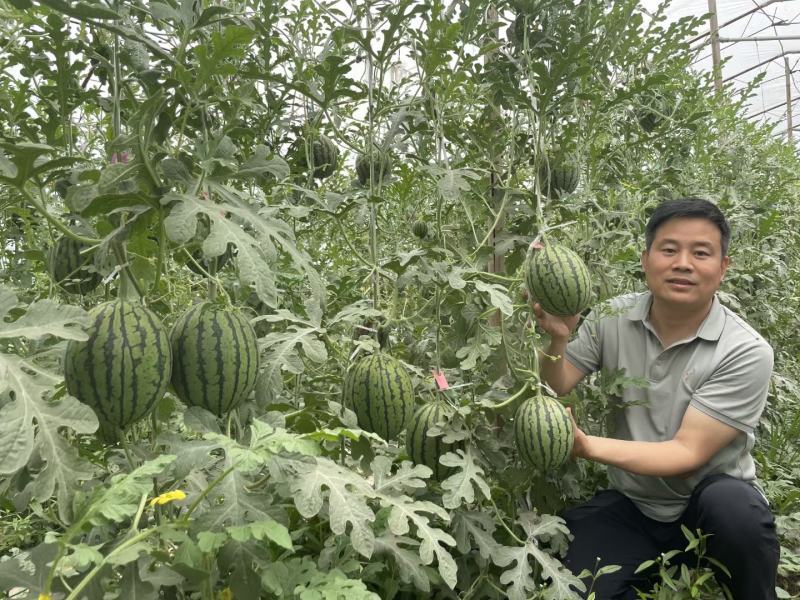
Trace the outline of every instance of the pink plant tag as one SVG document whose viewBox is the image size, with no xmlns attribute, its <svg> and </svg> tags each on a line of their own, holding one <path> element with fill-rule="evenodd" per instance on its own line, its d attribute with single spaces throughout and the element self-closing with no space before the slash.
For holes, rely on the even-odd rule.
<svg viewBox="0 0 800 600">
<path fill-rule="evenodd" d="M 540 250 L 544 248 L 544 246 L 538 239 L 533 241 L 532 241 L 530 245 L 530 248 L 536 250 Z"/>
<path fill-rule="evenodd" d="M 444 372 L 440 371 L 432 371 L 433 376 L 439 390 L 444 390 L 449 389 L 449 385 L 446 378 Z"/>
</svg>

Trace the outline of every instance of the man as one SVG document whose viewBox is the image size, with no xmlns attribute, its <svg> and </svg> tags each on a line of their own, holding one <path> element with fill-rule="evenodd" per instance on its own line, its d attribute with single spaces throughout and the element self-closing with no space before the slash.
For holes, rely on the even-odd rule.
<svg viewBox="0 0 800 600">
<path fill-rule="evenodd" d="M 640 257 L 649 292 L 625 295 L 611 300 L 612 316 L 589 316 L 582 324 L 575 339 L 567 344 L 580 316 L 554 317 L 535 304 L 533 310 L 539 324 L 552 339 L 541 362 L 541 378 L 559 395 L 567 395 L 584 376 L 602 368 L 625 369 L 627 375 L 647 378 L 649 387 L 624 389 L 607 438 L 586 435 L 573 421 L 575 440 L 572 455 L 606 464 L 612 489 L 601 492 L 585 504 L 567 511 L 564 516 L 574 537 L 564 562 L 574 573 L 608 564 L 621 565 L 619 572 L 599 577 L 594 587 L 598 600 L 637 598 L 634 586 L 646 591 L 651 586 L 644 575 L 634 573 L 640 564 L 667 551 L 686 547 L 680 525 L 709 534 L 706 554 L 728 567 L 730 577 L 714 566 L 717 581 L 727 587 L 735 600 L 766 600 L 774 598 L 779 550 L 773 517 L 755 479 L 755 464 L 750 452 L 754 443 L 754 431 L 765 404 L 773 361 L 772 349 L 762 337 L 733 312 L 721 305 L 716 295 L 728 266 L 729 224 L 713 203 L 695 197 L 663 202 L 653 213 L 646 227 L 646 248 Z"/>
</svg>

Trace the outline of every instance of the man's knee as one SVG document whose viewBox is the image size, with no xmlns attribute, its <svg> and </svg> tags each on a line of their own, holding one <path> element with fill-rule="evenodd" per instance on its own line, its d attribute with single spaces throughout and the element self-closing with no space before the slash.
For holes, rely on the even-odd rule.
<svg viewBox="0 0 800 600">
<path fill-rule="evenodd" d="M 699 529 L 702 533 L 711 535 L 708 541 L 708 548 L 711 555 L 725 558 L 727 562 L 739 563 L 745 559 L 761 563 L 764 567 L 774 564 L 776 568 L 780 549 L 773 516 L 765 500 L 758 490 L 748 483 L 726 476 L 714 478 L 700 487 L 690 503 L 689 519 L 684 522 L 692 530 Z M 735 567 L 731 563 L 727 567 Z"/>
</svg>

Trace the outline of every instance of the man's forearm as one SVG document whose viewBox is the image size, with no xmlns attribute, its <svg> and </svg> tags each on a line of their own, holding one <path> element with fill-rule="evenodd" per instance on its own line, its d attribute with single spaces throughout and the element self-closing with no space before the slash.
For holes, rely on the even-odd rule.
<svg viewBox="0 0 800 600">
<path fill-rule="evenodd" d="M 584 448 L 578 455 L 584 458 L 620 468 L 635 474 L 663 477 L 670 477 L 687 475 L 701 466 L 690 449 L 677 440 L 658 442 L 629 441 L 593 436 L 586 436 Z"/>
<path fill-rule="evenodd" d="M 539 354 L 540 378 L 558 395 L 563 395 L 565 386 L 564 383 L 566 373 L 565 368 L 566 359 L 565 355 L 567 344 L 567 340 L 555 340 L 554 338 L 546 349 Z"/>
</svg>

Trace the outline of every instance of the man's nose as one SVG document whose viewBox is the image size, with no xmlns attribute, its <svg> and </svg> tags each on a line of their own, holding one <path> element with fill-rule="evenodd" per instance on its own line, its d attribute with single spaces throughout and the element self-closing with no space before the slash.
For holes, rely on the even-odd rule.
<svg viewBox="0 0 800 600">
<path fill-rule="evenodd" d="M 676 253 L 675 257 L 675 261 L 673 263 L 673 268 L 678 269 L 684 270 L 688 270 L 692 269 L 691 253 L 687 251 L 685 252 L 680 252 Z"/>
</svg>

